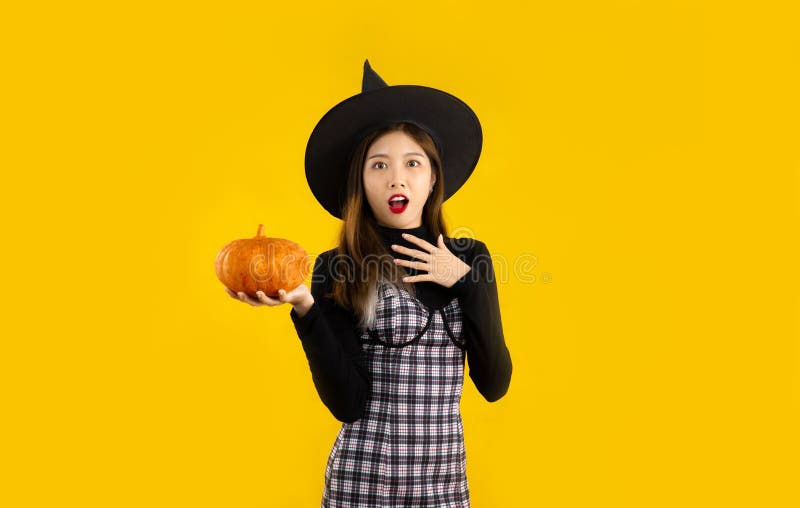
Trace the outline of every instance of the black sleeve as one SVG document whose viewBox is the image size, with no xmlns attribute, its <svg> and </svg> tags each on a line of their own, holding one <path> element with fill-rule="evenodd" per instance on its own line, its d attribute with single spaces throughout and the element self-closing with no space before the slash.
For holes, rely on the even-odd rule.
<svg viewBox="0 0 800 508">
<path fill-rule="evenodd" d="M 361 418 L 367 401 L 371 383 L 371 377 L 363 361 L 363 355 L 359 339 L 359 333 L 355 316 L 336 304 L 328 293 L 333 287 L 332 254 L 328 251 L 317 258 L 313 271 L 311 285 L 311 293 L 315 301 L 306 314 L 301 318 L 292 307 L 290 315 L 305 352 L 311 372 L 313 382 L 322 401 L 334 416 L 340 421 L 351 423 Z"/>
<path fill-rule="evenodd" d="M 488 402 L 494 402 L 505 395 L 510 384 L 512 365 L 510 354 L 505 342 L 501 319 L 496 278 L 490 254 L 485 244 L 475 239 L 475 246 L 470 264 L 471 270 L 451 287 L 459 299 L 462 311 L 469 375 L 478 390 Z"/>
</svg>

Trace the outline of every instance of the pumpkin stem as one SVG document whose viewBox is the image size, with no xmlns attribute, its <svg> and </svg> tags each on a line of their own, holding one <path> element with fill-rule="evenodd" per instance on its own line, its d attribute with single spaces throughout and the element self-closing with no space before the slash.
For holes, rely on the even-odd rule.
<svg viewBox="0 0 800 508">
<path fill-rule="evenodd" d="M 259 224 L 258 226 L 257 235 L 255 236 L 263 236 L 264 225 L 263 224 Z"/>
</svg>

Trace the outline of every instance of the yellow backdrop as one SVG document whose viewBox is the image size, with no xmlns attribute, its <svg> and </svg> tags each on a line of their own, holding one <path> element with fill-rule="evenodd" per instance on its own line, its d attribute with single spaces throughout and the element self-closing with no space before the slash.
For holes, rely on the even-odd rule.
<svg viewBox="0 0 800 508">
<path fill-rule="evenodd" d="M 365 58 L 389 84 L 422 84 L 446 90 L 468 101 L 483 122 L 485 147 L 472 179 L 444 206 L 451 232 L 483 239 L 495 257 L 505 334 L 515 367 L 510 391 L 496 404 L 483 400 L 467 377 L 462 404 L 473 507 L 525 507 L 798 506 L 800 375 L 798 272 L 800 134 L 798 11 L 794 2 L 650 1 L 476 2 L 427 0 L 395 2 L 66 3 L 6 7 L 0 19 L 2 63 L 3 287 L 2 378 L 3 435 L 0 504 L 6 506 L 318 507 L 328 453 L 339 425 L 318 398 L 287 307 L 251 308 L 227 297 L 213 270 L 214 255 L 230 240 L 252 236 L 261 222 L 270 236 L 293 239 L 314 255 L 334 246 L 340 223 L 315 203 L 303 176 L 304 146 L 315 123 L 332 105 L 358 92 Z"/>
</svg>

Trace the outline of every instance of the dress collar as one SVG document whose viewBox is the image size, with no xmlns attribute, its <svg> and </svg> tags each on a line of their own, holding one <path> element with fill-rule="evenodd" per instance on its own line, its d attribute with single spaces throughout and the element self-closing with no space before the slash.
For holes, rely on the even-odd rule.
<svg viewBox="0 0 800 508">
<path fill-rule="evenodd" d="M 427 241 L 435 245 L 436 241 L 428 227 L 423 223 L 421 226 L 407 229 L 388 227 L 377 224 L 377 229 L 383 240 L 386 245 L 397 244 L 408 246 L 416 246 L 416 245 L 402 237 L 402 233 L 407 233 Z"/>
</svg>

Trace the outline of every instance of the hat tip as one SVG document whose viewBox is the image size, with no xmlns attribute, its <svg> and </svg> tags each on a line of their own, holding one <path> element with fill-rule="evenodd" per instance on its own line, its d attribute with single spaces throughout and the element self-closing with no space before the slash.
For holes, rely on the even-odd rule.
<svg viewBox="0 0 800 508">
<path fill-rule="evenodd" d="M 368 59 L 365 58 L 362 81 L 362 93 L 380 88 L 388 87 L 388 85 L 370 66 Z"/>
</svg>

